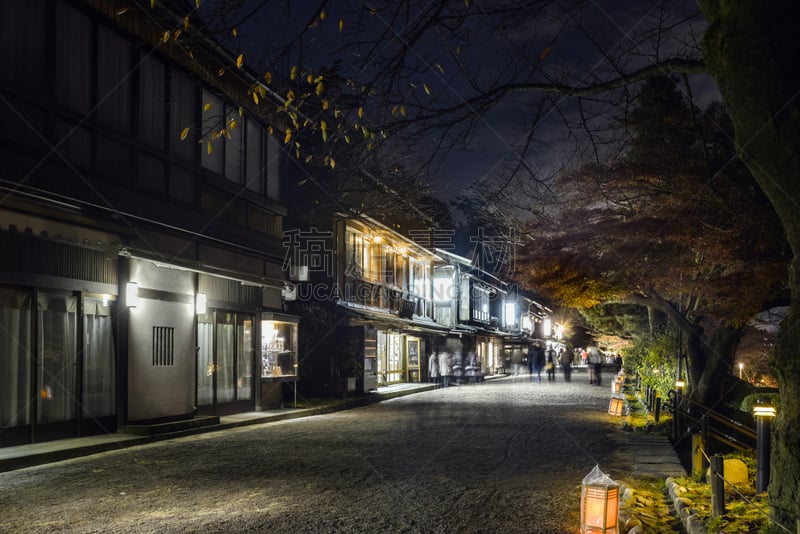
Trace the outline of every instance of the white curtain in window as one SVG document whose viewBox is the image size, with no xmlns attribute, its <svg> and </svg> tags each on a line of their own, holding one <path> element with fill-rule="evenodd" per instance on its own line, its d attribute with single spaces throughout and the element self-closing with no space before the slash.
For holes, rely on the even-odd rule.
<svg viewBox="0 0 800 534">
<path fill-rule="evenodd" d="M 253 357 L 253 338 L 252 331 L 253 319 L 246 319 L 241 321 L 237 328 L 237 400 L 246 400 L 252 398 Z"/>
<path fill-rule="evenodd" d="M 67 421 L 75 418 L 77 398 L 76 387 L 76 311 L 77 300 L 74 296 L 41 293 L 39 297 L 38 308 L 38 347 L 39 353 L 37 374 L 40 390 L 38 395 L 39 405 L 37 420 L 40 424 Z"/>
<path fill-rule="evenodd" d="M 234 328 L 234 324 L 225 324 L 219 323 L 217 327 L 217 402 L 229 402 L 234 400 L 235 396 L 235 378 L 234 369 L 235 365 Z"/>
<path fill-rule="evenodd" d="M 198 321 L 198 339 L 197 384 L 197 401 L 199 405 L 207 405 L 213 403 L 213 378 L 214 374 L 213 351 L 213 324 L 209 322 L 204 322 Z"/>
<path fill-rule="evenodd" d="M 30 343 L 31 323 L 30 296 L 14 290 L 0 289 L 0 429 L 10 427 L 30 424 L 31 402 L 32 396 L 30 390 L 32 359 Z"/>
<path fill-rule="evenodd" d="M 98 302 L 86 300 L 84 320 L 83 389 L 82 416 L 90 418 L 113 415 L 115 411 L 115 353 L 113 340 L 111 319 L 108 308 Z"/>
</svg>

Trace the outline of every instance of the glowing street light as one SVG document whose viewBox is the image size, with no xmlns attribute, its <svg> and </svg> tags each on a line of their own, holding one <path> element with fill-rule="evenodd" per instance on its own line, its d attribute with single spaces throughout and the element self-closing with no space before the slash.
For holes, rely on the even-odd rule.
<svg viewBox="0 0 800 534">
<path fill-rule="evenodd" d="M 742 378 L 742 374 L 744 365 L 741 361 L 738 365 L 739 371 L 739 377 L 740 381 Z"/>
</svg>

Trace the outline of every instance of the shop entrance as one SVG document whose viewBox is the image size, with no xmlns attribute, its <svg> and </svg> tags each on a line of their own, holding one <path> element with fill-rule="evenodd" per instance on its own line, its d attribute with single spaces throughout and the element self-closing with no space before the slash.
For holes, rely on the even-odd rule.
<svg viewBox="0 0 800 534">
<path fill-rule="evenodd" d="M 249 410 L 254 406 L 253 390 L 254 386 L 253 369 L 254 362 L 253 315 L 219 310 L 198 315 L 197 332 L 198 337 L 197 366 L 197 405 L 199 414 L 218 415 Z"/>
<path fill-rule="evenodd" d="M 403 340 L 404 336 L 398 333 L 378 330 L 377 335 L 378 370 L 379 384 L 383 385 L 401 382 L 405 379 Z"/>
<path fill-rule="evenodd" d="M 116 430 L 116 386 L 115 355 L 111 319 L 112 304 L 107 297 L 65 292 L 25 291 L 12 288 L 0 288 L 0 429 L 0 444 L 7 445 L 44 441 L 100 432 L 110 432 Z"/>
</svg>

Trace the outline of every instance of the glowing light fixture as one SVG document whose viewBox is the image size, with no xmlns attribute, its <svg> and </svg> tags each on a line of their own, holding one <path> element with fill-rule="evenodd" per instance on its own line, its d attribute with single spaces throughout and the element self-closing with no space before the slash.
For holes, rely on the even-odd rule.
<svg viewBox="0 0 800 534">
<path fill-rule="evenodd" d="M 108 306 L 109 301 L 109 297 L 110 298 L 108 294 L 103 294 L 102 297 L 102 305 L 105 306 L 103 307 Z"/>
<path fill-rule="evenodd" d="M 199 293 L 196 295 L 195 310 L 196 314 L 206 314 L 206 307 L 207 297 L 205 293 Z"/>
<path fill-rule="evenodd" d="M 135 282 L 128 282 L 126 285 L 126 291 L 125 295 L 126 299 L 126 304 L 129 308 L 133 308 L 137 307 L 139 302 L 138 293 L 138 284 Z"/>
<path fill-rule="evenodd" d="M 552 333 L 552 323 L 550 319 L 545 319 L 543 323 L 543 336 L 545 337 L 549 337 Z"/>
<path fill-rule="evenodd" d="M 623 412 L 624 406 L 624 397 L 617 395 L 612 395 L 609 406 L 608 412 L 610 415 L 621 416 Z"/>
<path fill-rule="evenodd" d="M 752 411 L 754 416 L 759 417 L 774 418 L 776 415 L 776 411 L 775 407 L 766 400 L 759 399 L 754 405 Z"/>
<path fill-rule="evenodd" d="M 770 478 L 771 429 L 771 421 L 776 415 L 776 408 L 765 398 L 759 398 L 753 406 L 753 414 L 756 420 L 757 432 L 756 491 L 760 493 L 767 491 Z"/>
<path fill-rule="evenodd" d="M 621 393 L 621 389 L 622 381 L 618 378 L 620 377 L 615 377 L 611 385 L 612 390 L 612 394 L 615 393 Z"/>
<path fill-rule="evenodd" d="M 599 465 L 595 467 L 584 479 L 581 490 L 581 523 L 580 530 L 581 534 L 593 534 L 618 533 L 619 485 L 599 470 Z"/>
</svg>

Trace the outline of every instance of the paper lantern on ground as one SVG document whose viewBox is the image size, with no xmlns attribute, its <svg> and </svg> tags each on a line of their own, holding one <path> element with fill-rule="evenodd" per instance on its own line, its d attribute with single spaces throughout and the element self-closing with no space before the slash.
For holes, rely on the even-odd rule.
<svg viewBox="0 0 800 534">
<path fill-rule="evenodd" d="M 583 480 L 581 490 L 581 523 L 580 530 L 581 534 L 618 534 L 619 489 L 619 485 L 599 469 L 599 465 L 595 467 Z"/>
<path fill-rule="evenodd" d="M 620 393 L 621 391 L 622 382 L 617 378 L 615 378 L 612 382 L 611 386 L 612 390 L 612 394 L 615 393 Z"/>
<path fill-rule="evenodd" d="M 613 395 L 610 402 L 608 413 L 612 415 L 618 416 L 622 415 L 623 410 L 624 406 L 624 397 L 617 395 Z"/>
</svg>

